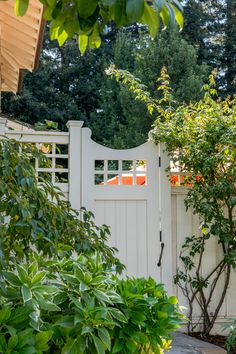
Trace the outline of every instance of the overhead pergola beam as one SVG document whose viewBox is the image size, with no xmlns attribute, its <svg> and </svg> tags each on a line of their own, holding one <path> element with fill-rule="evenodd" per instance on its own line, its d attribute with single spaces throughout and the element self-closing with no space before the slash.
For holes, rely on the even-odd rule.
<svg viewBox="0 0 236 354">
<path fill-rule="evenodd" d="M 42 41 L 44 26 L 45 24 L 43 18 L 43 5 L 37 0 L 29 0 L 29 7 L 26 14 L 22 17 L 15 17 L 14 8 L 15 0 L 8 0 L 6 1 L 0 1 L 0 74 L 1 78 L 0 87 L 0 91 L 10 91 L 15 93 L 20 90 L 22 83 L 22 70 L 28 69 L 27 70 L 32 71 L 37 68 Z"/>
</svg>

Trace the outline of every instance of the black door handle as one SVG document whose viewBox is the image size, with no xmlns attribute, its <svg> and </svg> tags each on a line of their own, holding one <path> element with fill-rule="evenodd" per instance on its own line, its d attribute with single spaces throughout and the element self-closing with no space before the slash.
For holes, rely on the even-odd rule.
<svg viewBox="0 0 236 354">
<path fill-rule="evenodd" d="M 164 242 L 161 242 L 161 249 L 159 259 L 157 265 L 159 268 L 161 265 L 161 263 L 163 254 L 164 246 L 165 246 Z"/>
</svg>

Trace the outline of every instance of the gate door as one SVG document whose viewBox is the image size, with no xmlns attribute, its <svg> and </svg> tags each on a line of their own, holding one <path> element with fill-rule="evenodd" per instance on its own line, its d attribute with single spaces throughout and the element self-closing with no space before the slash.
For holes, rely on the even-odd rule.
<svg viewBox="0 0 236 354">
<path fill-rule="evenodd" d="M 126 274 L 132 276 L 151 276 L 160 281 L 160 270 L 157 266 L 158 259 L 160 254 L 160 241 L 159 237 L 160 231 L 159 192 L 159 182 L 158 149 L 152 142 L 148 142 L 136 148 L 125 150 L 114 150 L 100 145 L 91 140 L 91 131 L 86 128 L 82 128 L 82 172 L 81 205 L 92 211 L 95 215 L 97 225 L 106 224 L 111 227 L 111 236 L 109 242 L 110 246 L 115 246 L 119 251 L 118 256 L 127 268 Z"/>
</svg>

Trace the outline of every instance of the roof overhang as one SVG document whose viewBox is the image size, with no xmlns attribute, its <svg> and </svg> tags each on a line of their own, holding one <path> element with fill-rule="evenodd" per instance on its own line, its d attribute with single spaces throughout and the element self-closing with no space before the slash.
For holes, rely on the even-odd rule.
<svg viewBox="0 0 236 354">
<path fill-rule="evenodd" d="M 22 81 L 22 71 L 26 69 L 32 71 L 37 68 L 42 41 L 45 23 L 43 19 L 43 5 L 37 0 L 29 0 L 29 6 L 26 14 L 21 17 L 17 17 L 14 12 L 15 0 L 8 0 L 6 1 L 0 1 L 0 61 L 1 65 L 0 70 L 0 87 L 1 91 L 8 91 L 16 93 L 21 89 Z"/>
</svg>

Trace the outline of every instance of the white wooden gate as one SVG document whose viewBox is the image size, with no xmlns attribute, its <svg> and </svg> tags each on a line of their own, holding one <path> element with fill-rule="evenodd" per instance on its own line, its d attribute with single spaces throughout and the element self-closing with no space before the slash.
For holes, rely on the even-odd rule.
<svg viewBox="0 0 236 354">
<path fill-rule="evenodd" d="M 160 149 L 150 141 L 136 148 L 125 150 L 116 150 L 104 147 L 96 143 L 90 138 L 91 132 L 88 128 L 83 128 L 82 133 L 81 194 L 81 205 L 94 212 L 97 224 L 108 224 L 111 228 L 111 237 L 109 244 L 116 247 L 119 251 L 119 258 L 127 267 L 126 275 L 135 276 L 151 276 L 160 281 L 165 281 L 161 273 L 163 261 L 166 256 L 165 252 L 168 247 L 168 240 L 161 239 L 164 235 L 161 210 L 162 206 L 162 195 L 159 188 L 162 183 L 162 192 L 167 202 L 171 191 L 164 189 L 169 186 L 161 181 L 164 175 L 160 163 L 161 159 Z M 168 269 L 164 270 L 168 275 Z M 165 210 L 166 215 L 169 210 Z"/>
</svg>

